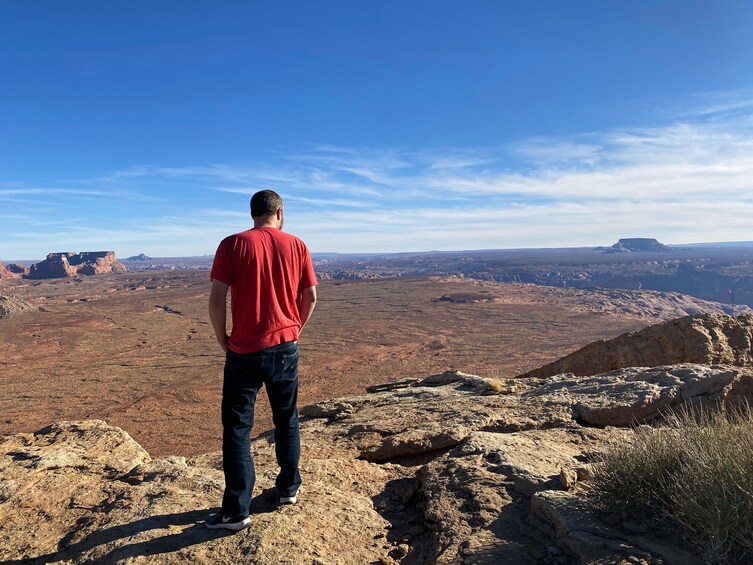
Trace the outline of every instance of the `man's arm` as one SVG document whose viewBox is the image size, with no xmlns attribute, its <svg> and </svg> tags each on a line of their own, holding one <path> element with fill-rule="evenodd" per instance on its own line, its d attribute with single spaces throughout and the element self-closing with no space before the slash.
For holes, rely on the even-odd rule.
<svg viewBox="0 0 753 565">
<path fill-rule="evenodd" d="M 301 331 L 312 315 L 315 308 L 317 298 L 316 287 L 313 286 L 308 288 L 303 289 L 301 293 L 301 301 L 299 310 L 301 318 Z"/>
<path fill-rule="evenodd" d="M 228 352 L 228 339 L 226 323 L 226 305 L 228 285 L 218 280 L 213 280 L 209 300 L 209 315 L 215 334 L 217 340 L 224 352 Z"/>
</svg>

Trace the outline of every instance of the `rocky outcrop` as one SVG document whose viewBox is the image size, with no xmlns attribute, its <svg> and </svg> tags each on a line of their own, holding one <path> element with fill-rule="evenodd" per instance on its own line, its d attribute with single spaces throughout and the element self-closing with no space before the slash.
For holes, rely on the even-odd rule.
<svg viewBox="0 0 753 565">
<path fill-rule="evenodd" d="M 25 300 L 12 296 L 4 296 L 0 295 L 0 318 L 3 318 L 12 316 L 27 312 L 33 311 L 38 309 L 37 307 Z"/>
<path fill-rule="evenodd" d="M 311 449 L 304 453 L 303 472 L 306 478 L 306 500 L 294 506 L 277 509 L 274 491 L 274 448 L 267 438 L 254 442 L 259 488 L 254 502 L 253 527 L 234 537 L 206 529 L 202 522 L 209 512 L 216 511 L 222 497 L 223 479 L 219 453 L 194 458 L 170 457 L 154 461 L 127 434 L 100 421 L 62 422 L 42 431 L 0 439 L 0 560 L 4 563 L 45 563 L 57 560 L 70 563 L 112 563 L 132 560 L 165 563 L 370 563 L 380 556 L 389 564 L 391 550 L 398 554 L 397 545 L 387 539 L 389 524 L 375 508 L 375 502 L 390 503 L 389 496 L 379 496 L 384 486 L 409 474 L 357 460 L 329 456 Z"/>
<path fill-rule="evenodd" d="M 13 272 L 9 269 L 10 265 L 6 267 L 1 260 L 0 263 L 0 279 L 7 279 L 16 278 L 19 276 Z"/>
<path fill-rule="evenodd" d="M 152 261 L 153 259 L 154 258 L 150 257 L 143 253 L 140 254 L 126 258 L 127 261 Z"/>
<path fill-rule="evenodd" d="M 681 363 L 723 364 L 744 366 L 753 365 L 753 315 L 728 316 L 724 315 L 696 314 L 645 328 L 637 332 L 626 333 L 610 340 L 594 342 L 556 361 L 521 375 L 521 377 L 546 377 L 562 373 L 572 373 L 578 375 L 592 375 L 626 367 L 650 367 Z"/>
<path fill-rule="evenodd" d="M 5 266 L 5 267 L 11 274 L 19 276 L 23 276 L 29 272 L 29 268 L 23 265 L 16 263 L 11 263 Z"/>
<path fill-rule="evenodd" d="M 541 385 L 523 394 L 521 398 L 531 401 L 536 398 L 548 404 L 568 406 L 573 418 L 581 424 L 590 427 L 620 426 L 626 427 L 639 423 L 652 422 L 670 410 L 677 410 L 686 405 L 715 409 L 721 405 L 731 406 L 742 405 L 753 399 L 753 369 L 748 367 L 716 366 L 685 364 L 648 368 L 626 368 L 589 377 L 577 377 L 571 374 L 563 374 L 547 378 Z"/>
<path fill-rule="evenodd" d="M 650 535 L 651 524 L 625 522 L 614 525 L 607 524 L 603 516 L 598 516 L 581 497 L 567 492 L 551 490 L 535 493 L 531 499 L 529 523 L 547 536 L 553 543 L 550 547 L 558 562 L 563 562 L 562 557 L 567 556 L 571 562 L 587 564 L 655 564 L 700 565 L 704 563 L 679 539 L 661 539 Z"/>
<path fill-rule="evenodd" d="M 606 251 L 608 252 L 672 252 L 671 248 L 659 242 L 653 238 L 623 238 Z"/>
<path fill-rule="evenodd" d="M 252 527 L 234 536 L 204 529 L 201 521 L 220 504 L 223 484 L 220 453 L 190 458 L 170 457 L 154 460 L 125 432 L 100 421 L 62 422 L 35 433 L 0 438 L 0 561 L 11 563 L 151 561 L 161 563 L 179 562 L 329 564 L 372 563 L 477 563 L 554 564 L 629 563 L 646 564 L 699 563 L 689 548 L 661 532 L 604 518 L 584 503 L 577 486 L 590 477 L 597 454 L 632 437 L 631 423 L 659 417 L 664 409 L 689 401 L 708 406 L 753 400 L 753 375 L 747 367 L 688 365 L 629 369 L 588 377 L 559 375 L 543 379 L 491 379 L 455 372 L 374 387 L 370 393 L 306 406 L 301 409 L 303 487 L 298 505 L 277 508 L 274 486 L 276 470 L 273 438 L 267 433 L 252 441 L 258 480 L 253 504 Z"/>
<path fill-rule="evenodd" d="M 123 264 L 118 262 L 113 251 L 102 251 L 100 252 L 86 252 L 78 253 L 68 252 L 48 254 L 45 260 L 32 266 L 25 277 L 31 279 L 39 279 L 62 278 L 78 275 L 96 275 L 114 272 L 121 272 L 127 270 Z"/>
</svg>

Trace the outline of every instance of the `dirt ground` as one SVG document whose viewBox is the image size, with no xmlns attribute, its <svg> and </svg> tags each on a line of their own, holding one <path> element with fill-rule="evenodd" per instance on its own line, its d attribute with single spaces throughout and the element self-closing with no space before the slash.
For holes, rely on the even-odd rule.
<svg viewBox="0 0 753 565">
<path fill-rule="evenodd" d="M 103 419 L 126 430 L 152 455 L 191 455 L 220 450 L 220 403 L 223 356 L 213 337 L 207 314 L 209 284 L 208 271 L 131 272 L 72 280 L 32 281 L 1 281 L 0 295 L 13 297 L 19 306 L 17 313 L 0 319 L 0 434 L 34 431 L 58 420 Z M 301 337 L 300 405 L 364 391 L 367 386 L 405 378 L 417 378 L 452 368 L 481 375 L 510 377 L 544 364 L 596 339 L 604 339 L 657 322 L 661 309 L 651 319 L 621 303 L 605 307 L 603 294 L 591 303 L 580 291 L 441 278 L 399 278 L 352 282 L 324 281 L 319 285 L 319 300 L 314 317 Z M 258 405 L 254 436 L 268 430 L 272 423 L 264 395 Z"/>
</svg>

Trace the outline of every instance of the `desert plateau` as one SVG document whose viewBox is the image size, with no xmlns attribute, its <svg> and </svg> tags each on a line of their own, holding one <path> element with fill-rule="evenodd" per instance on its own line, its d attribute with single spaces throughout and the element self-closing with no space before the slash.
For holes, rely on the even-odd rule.
<svg viewBox="0 0 753 565">
<path fill-rule="evenodd" d="M 0 504 L 0 558 L 5 563 L 234 562 L 315 564 L 388 563 L 702 563 L 701 557 L 676 534 L 650 533 L 650 523 L 599 514 L 581 496 L 601 452 L 631 440 L 633 425 L 660 421 L 667 408 L 680 408 L 687 399 L 708 407 L 753 398 L 751 309 L 674 293 L 648 290 L 582 289 L 499 282 L 446 275 L 321 281 L 316 315 L 301 337 L 300 398 L 302 425 L 304 493 L 297 506 L 277 509 L 272 484 L 275 474 L 270 412 L 263 398 L 257 405 L 253 445 L 259 476 L 250 529 L 231 537 L 206 530 L 201 522 L 222 496 L 220 403 L 223 359 L 207 319 L 209 271 L 194 268 L 164 271 L 139 270 L 41 280 L 13 276 L 2 279 L 0 366 L 3 381 Z"/>
<path fill-rule="evenodd" d="M 150 454 L 191 456 L 203 453 L 220 438 L 219 406 L 224 358 L 214 339 L 206 312 L 210 282 L 208 270 L 137 272 L 43 280 L 3 279 L 1 307 L 9 312 L 1 320 L 0 369 L 5 393 L 0 401 L 1 433 L 30 432 L 59 420 L 102 419 L 126 429 Z M 456 369 L 490 378 L 509 378 L 545 364 L 593 341 L 608 338 L 660 321 L 698 312 L 748 312 L 748 307 L 717 304 L 673 293 L 541 287 L 529 284 L 504 284 L 451 277 L 412 277 L 353 281 L 321 281 L 318 311 L 301 339 L 300 396 L 303 404 L 365 391 L 368 386 Z M 255 433 L 265 432 L 272 424 L 264 399 L 257 410 Z"/>
<path fill-rule="evenodd" d="M 206 2 L 164 1 L 92 2 L 0 2 L 0 125 L 0 565 L 753 565 L 753 2 L 692 0 L 661 2 L 436 2 Z"/>
</svg>

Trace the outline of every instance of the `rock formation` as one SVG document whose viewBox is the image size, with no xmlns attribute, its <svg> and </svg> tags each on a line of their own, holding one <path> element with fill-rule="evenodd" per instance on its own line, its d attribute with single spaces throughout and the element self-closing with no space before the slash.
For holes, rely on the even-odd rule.
<svg viewBox="0 0 753 565">
<path fill-rule="evenodd" d="M 622 238 L 610 248 L 604 251 L 607 252 L 672 252 L 671 248 L 659 242 L 653 238 Z"/>
<path fill-rule="evenodd" d="M 0 260 L 0 279 L 10 279 L 17 278 L 26 272 L 26 268 L 20 265 L 14 264 L 10 264 L 6 266 Z"/>
<path fill-rule="evenodd" d="M 251 528 L 233 536 L 204 529 L 202 519 L 220 504 L 223 482 L 219 452 L 193 458 L 168 457 L 154 461 L 127 433 L 100 421 L 62 422 L 34 433 L 0 438 L 0 560 L 10 563 L 63 561 L 73 563 L 113 562 L 141 557 L 160 562 L 336 564 L 365 563 L 639 563 L 700 563 L 690 550 L 657 532 L 640 533 L 605 523 L 573 488 L 589 478 L 594 458 L 611 445 L 629 440 L 634 420 L 648 420 L 688 398 L 714 407 L 717 402 L 753 401 L 753 372 L 748 368 L 686 364 L 649 369 L 628 369 L 594 377 L 557 376 L 544 379 L 487 379 L 456 372 L 380 386 L 365 394 L 302 407 L 303 487 L 298 505 L 277 509 L 274 485 L 276 469 L 272 437 L 267 433 L 253 441 L 258 479 Z"/>
<path fill-rule="evenodd" d="M 5 268 L 11 273 L 15 275 L 21 276 L 26 274 L 29 272 L 29 268 L 23 265 L 16 263 L 9 263 Z"/>
<path fill-rule="evenodd" d="M 4 318 L 27 312 L 39 309 L 27 301 L 13 296 L 4 296 L 0 295 L 0 318 Z"/>
<path fill-rule="evenodd" d="M 730 316 L 707 314 L 695 314 L 621 335 L 610 340 L 594 342 L 558 360 L 526 373 L 521 377 L 546 377 L 562 373 L 572 373 L 578 375 L 592 375 L 626 367 L 649 367 L 679 363 L 753 365 L 753 315 Z"/>
<path fill-rule="evenodd" d="M 103 251 L 99 252 L 89 252 L 75 253 L 71 252 L 53 253 L 48 254 L 45 260 L 32 266 L 29 272 L 25 277 L 31 279 L 63 278 L 78 275 L 96 275 L 113 272 L 121 272 L 126 270 L 125 266 L 118 262 L 113 251 Z"/>
<path fill-rule="evenodd" d="M 152 261 L 153 259 L 154 258 L 150 257 L 143 253 L 140 254 L 126 258 L 127 261 Z"/>
</svg>

